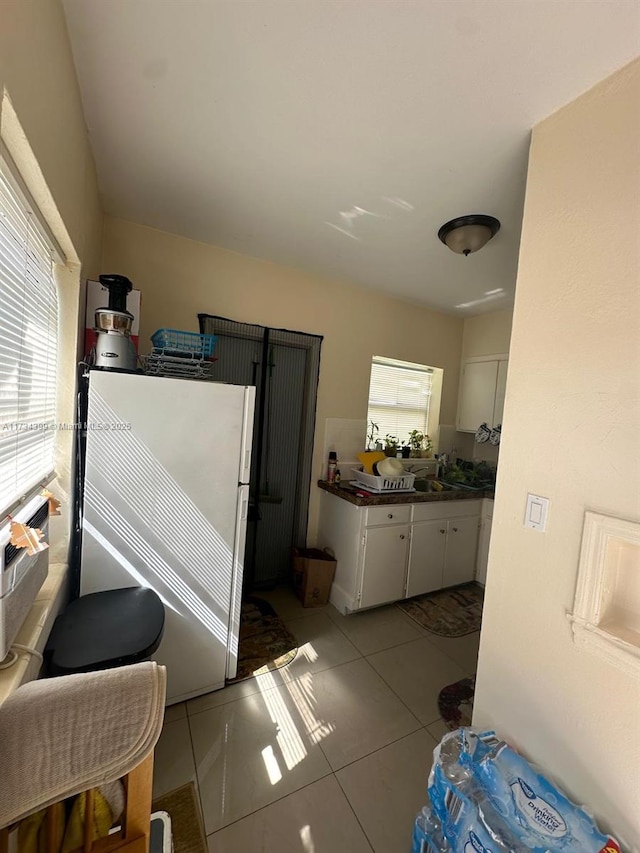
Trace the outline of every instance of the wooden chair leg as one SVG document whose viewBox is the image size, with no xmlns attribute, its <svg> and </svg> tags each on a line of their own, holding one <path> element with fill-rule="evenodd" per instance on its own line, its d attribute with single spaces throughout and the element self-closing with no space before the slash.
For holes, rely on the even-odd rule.
<svg viewBox="0 0 640 853">
<path fill-rule="evenodd" d="M 95 840 L 90 848 L 93 853 L 149 853 L 150 841 L 153 770 L 153 751 L 143 762 L 123 779 L 125 788 L 126 804 L 120 832 Z"/>
<path fill-rule="evenodd" d="M 0 853 L 8 853 L 9 835 L 9 831 L 8 827 L 0 830 Z"/>
<path fill-rule="evenodd" d="M 140 765 L 128 774 L 126 782 L 127 793 L 126 791 L 127 803 L 125 825 L 125 835 L 127 839 L 143 836 L 146 840 L 145 850 L 149 851 L 150 823 L 152 796 L 153 772 L 153 751 Z"/>
</svg>

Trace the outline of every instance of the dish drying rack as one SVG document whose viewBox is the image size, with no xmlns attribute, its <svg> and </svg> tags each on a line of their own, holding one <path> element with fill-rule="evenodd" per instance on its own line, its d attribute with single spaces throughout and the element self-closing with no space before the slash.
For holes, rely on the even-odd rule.
<svg viewBox="0 0 640 853">
<path fill-rule="evenodd" d="M 374 493 L 399 492 L 415 492 L 414 488 L 415 474 L 407 473 L 403 475 L 392 477 L 387 477 L 369 474 L 362 470 L 358 469 L 352 469 L 352 473 L 355 478 L 355 485 Z"/>
<path fill-rule="evenodd" d="M 155 347 L 148 356 L 142 358 L 144 370 L 147 375 L 201 379 L 210 379 L 213 362 L 197 356 L 190 356 L 186 354 L 178 355 L 172 350 L 166 350 Z"/>
<path fill-rule="evenodd" d="M 217 359 L 213 355 L 216 340 L 216 336 L 200 334 L 170 329 L 160 329 L 150 337 L 154 347 L 149 355 L 143 358 L 143 364 L 146 375 L 187 378 L 205 380 L 210 378 L 213 364 Z"/>
</svg>

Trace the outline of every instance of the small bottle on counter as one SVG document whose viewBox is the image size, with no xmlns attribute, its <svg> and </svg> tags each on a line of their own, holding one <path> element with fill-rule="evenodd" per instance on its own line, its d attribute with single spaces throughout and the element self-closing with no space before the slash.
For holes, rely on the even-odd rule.
<svg viewBox="0 0 640 853">
<path fill-rule="evenodd" d="M 336 469 L 335 475 L 334 482 L 337 486 L 339 484 L 341 480 L 341 476 L 340 471 L 339 469 Z"/>
<path fill-rule="evenodd" d="M 327 483 L 334 483 L 337 469 L 337 453 L 334 451 L 330 451 L 329 454 L 327 474 Z"/>
</svg>

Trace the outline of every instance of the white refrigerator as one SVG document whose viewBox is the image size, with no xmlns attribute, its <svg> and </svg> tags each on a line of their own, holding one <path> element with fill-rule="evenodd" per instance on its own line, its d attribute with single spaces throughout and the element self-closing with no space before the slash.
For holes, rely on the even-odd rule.
<svg viewBox="0 0 640 853">
<path fill-rule="evenodd" d="M 218 383 L 91 370 L 89 376 L 86 453 L 83 501 L 80 594 L 130 586 L 145 586 L 157 591 L 165 607 L 165 634 L 153 658 L 168 668 L 167 704 L 171 704 L 223 687 L 226 679 L 236 676 L 244 552 L 248 505 L 255 388 Z"/>
</svg>

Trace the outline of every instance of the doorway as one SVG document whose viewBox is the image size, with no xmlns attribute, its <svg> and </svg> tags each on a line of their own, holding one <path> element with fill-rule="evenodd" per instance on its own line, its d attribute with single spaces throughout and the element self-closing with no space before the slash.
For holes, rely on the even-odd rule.
<svg viewBox="0 0 640 853">
<path fill-rule="evenodd" d="M 250 489 L 250 506 L 245 555 L 243 598 L 257 590 L 270 588 L 289 578 L 292 547 L 305 547 L 306 537 L 320 351 L 322 338 L 318 336 L 244 323 L 213 315 L 199 314 L 200 332 L 218 336 L 212 380 L 256 386 L 256 397 Z"/>
</svg>

